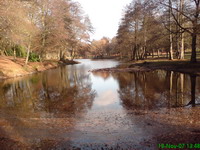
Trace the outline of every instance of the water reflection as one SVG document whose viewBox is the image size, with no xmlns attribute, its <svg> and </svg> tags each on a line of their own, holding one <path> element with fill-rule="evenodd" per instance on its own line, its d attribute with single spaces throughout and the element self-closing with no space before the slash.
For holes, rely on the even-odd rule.
<svg viewBox="0 0 200 150">
<path fill-rule="evenodd" d="M 31 112 L 42 111 L 54 114 L 66 113 L 73 113 L 85 111 L 91 108 L 95 94 L 95 93 L 91 88 L 91 82 L 88 74 L 85 74 L 81 69 L 77 71 L 74 67 L 69 68 L 63 67 L 41 74 L 35 75 L 31 77 L 23 78 L 23 80 L 14 81 L 12 80 L 8 80 L 1 82 L 0 86 L 1 86 L 0 90 L 1 94 L 0 99 L 0 109 L 5 108 L 4 109 L 8 108 L 17 109 L 21 111 L 27 112 Z"/>
<path fill-rule="evenodd" d="M 96 94 L 96 89 L 93 89 L 91 74 L 87 71 L 98 68 L 101 64 L 99 61 L 94 62 L 81 60 L 83 63 L 79 65 L 62 67 L 26 77 L 0 81 L 0 139 L 4 139 L 8 140 L 7 142 L 3 142 L 0 140 L 0 145 L 6 148 L 6 143 L 19 146 L 23 143 L 22 146 L 27 145 L 33 147 L 33 148 L 38 147 L 46 149 L 57 146 L 60 147 L 70 147 L 72 141 L 76 132 L 74 128 L 77 121 L 83 119 L 85 114 L 92 108 Z M 114 61 L 106 61 L 112 66 L 118 63 Z M 103 63 L 101 67 L 106 67 L 106 63 Z"/>
<path fill-rule="evenodd" d="M 191 100 L 187 105 L 187 106 L 192 105 L 192 107 L 195 107 L 196 105 L 200 105 L 200 103 L 196 103 L 196 88 L 197 76 L 195 75 L 190 75 L 191 85 Z"/>
<path fill-rule="evenodd" d="M 120 87 L 119 92 L 120 96 L 123 106 L 128 109 L 132 108 L 139 109 L 157 109 L 165 107 L 167 108 L 178 107 L 182 107 L 187 105 L 192 98 L 192 103 L 195 104 L 195 98 L 197 102 L 198 100 L 194 95 L 199 96 L 199 91 L 195 92 L 196 86 L 195 88 L 196 82 L 196 77 L 192 75 L 190 76 L 179 73 L 162 71 L 160 70 L 161 71 L 148 72 L 128 74 L 118 74 L 114 76 L 119 80 L 119 83 Z M 199 77 L 198 80 L 199 82 Z"/>
<path fill-rule="evenodd" d="M 117 92 L 119 88 L 118 81 L 111 76 L 110 74 L 106 73 L 96 73 L 91 75 L 91 79 L 93 84 L 92 87 L 96 92 L 97 95 L 96 95 L 94 103 L 93 109 L 97 109 L 98 108 L 102 109 L 102 107 L 105 108 L 115 108 L 122 107 L 119 104 L 119 99 L 118 92 Z"/>
<path fill-rule="evenodd" d="M 140 120 L 144 117 L 139 117 L 132 114 L 131 110 L 152 110 L 166 108 L 189 107 L 199 105 L 200 88 L 199 84 L 200 78 L 193 75 L 186 75 L 181 73 L 161 71 L 130 73 L 118 73 L 100 72 L 90 73 L 89 70 L 100 68 L 117 66 L 118 62 L 108 60 L 100 61 L 80 60 L 82 64 L 71 66 L 62 67 L 52 70 L 26 77 L 0 81 L 0 139 L 5 137 L 13 143 L 17 141 L 27 145 L 31 145 L 32 150 L 36 147 L 43 149 L 52 149 L 50 148 L 60 149 L 98 141 L 100 145 L 109 142 L 127 142 L 131 145 L 134 141 L 139 142 L 144 138 L 158 131 L 146 126 L 146 120 Z M 0 144 L 2 146 L 1 139 Z"/>
<path fill-rule="evenodd" d="M 0 138 L 8 141 L 0 141 L 0 145 L 7 148 L 7 143 L 11 145 L 20 146 L 15 149 L 23 148 L 24 145 L 33 146 L 33 148 L 47 146 L 45 149 L 50 147 L 51 143 L 58 144 L 60 139 L 64 140 L 66 144 L 70 145 L 70 131 L 73 130 L 76 120 L 82 117 L 92 106 L 95 95 L 95 91 L 91 90 L 91 80 L 88 74 L 85 73 L 84 68 L 80 68 L 80 70 L 76 70 L 73 66 L 69 67 L 63 67 L 28 77 L 2 81 L 1 80 L 0 87 Z M 23 142 L 22 147 L 19 144 Z M 67 139 L 65 134 L 67 134 Z"/>
<path fill-rule="evenodd" d="M 100 76 L 106 80 L 113 77 L 118 83 L 119 87 L 118 92 L 122 105 L 127 109 L 150 109 L 169 108 L 182 107 L 190 105 L 194 106 L 198 103 L 199 99 L 198 100 L 199 94 L 199 85 L 196 85 L 196 82 L 199 82 L 199 78 L 194 75 L 187 75 L 180 73 L 168 71 L 156 70 L 158 71 L 148 72 L 122 73 L 115 73 L 111 74 L 106 72 L 92 74 L 96 76 Z"/>
</svg>

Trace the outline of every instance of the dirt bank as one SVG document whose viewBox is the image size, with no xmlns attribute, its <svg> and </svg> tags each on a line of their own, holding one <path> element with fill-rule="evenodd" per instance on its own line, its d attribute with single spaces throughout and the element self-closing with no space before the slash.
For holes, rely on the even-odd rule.
<svg viewBox="0 0 200 150">
<path fill-rule="evenodd" d="M 57 67 L 60 65 L 66 65 L 73 64 L 77 64 L 78 62 L 66 60 L 61 62 L 62 61 L 52 61 L 34 62 L 29 62 L 28 65 L 24 66 L 25 59 L 21 58 L 17 58 L 15 61 L 13 58 L 14 57 L 0 56 L 0 79 L 4 79 L 16 77 L 32 74 L 38 72 L 40 72 Z"/>
<path fill-rule="evenodd" d="M 107 71 L 110 72 L 143 72 L 147 71 L 160 70 L 158 69 L 169 71 L 174 71 L 189 74 L 193 74 L 200 75 L 200 63 L 191 63 L 188 61 L 172 60 L 174 61 L 164 60 L 147 60 L 147 61 L 129 62 L 123 63 L 117 67 L 115 68 L 109 68 L 93 70 L 91 72 Z"/>
</svg>

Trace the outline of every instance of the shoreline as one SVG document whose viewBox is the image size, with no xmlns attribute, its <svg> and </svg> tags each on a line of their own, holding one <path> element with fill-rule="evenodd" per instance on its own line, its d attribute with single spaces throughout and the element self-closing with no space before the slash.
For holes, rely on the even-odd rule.
<svg viewBox="0 0 200 150">
<path fill-rule="evenodd" d="M 184 61 L 176 60 L 168 61 L 170 60 L 156 60 L 158 61 L 152 60 L 147 60 L 147 61 L 129 62 L 123 63 L 116 67 L 112 68 L 107 68 L 91 70 L 91 72 L 113 72 L 111 73 L 118 72 L 130 72 L 128 73 L 135 72 L 147 72 L 157 70 L 161 70 L 178 72 L 187 74 L 191 74 L 195 75 L 200 76 L 200 64 L 199 62 L 195 63 L 190 63 L 189 61 L 183 60 Z"/>
<path fill-rule="evenodd" d="M 29 62 L 26 66 L 24 65 L 25 59 L 23 58 L 16 58 L 16 60 L 14 60 L 12 56 L 0 56 L 0 80 L 4 80 L 12 78 L 21 77 L 28 75 L 29 75 L 45 71 L 47 70 L 56 68 L 63 65 L 70 65 L 77 64 L 80 62 L 69 60 L 62 61 L 52 60 L 46 60 L 42 62 Z"/>
</svg>

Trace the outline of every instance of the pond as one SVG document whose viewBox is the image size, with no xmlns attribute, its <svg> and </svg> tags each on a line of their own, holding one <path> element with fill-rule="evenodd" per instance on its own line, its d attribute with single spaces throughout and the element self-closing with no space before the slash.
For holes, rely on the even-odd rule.
<svg viewBox="0 0 200 150">
<path fill-rule="evenodd" d="M 192 75 L 187 75 L 180 73 L 158 70 L 150 72 L 122 73 L 97 72 L 93 73 L 89 70 L 118 66 L 119 62 L 112 60 L 97 60 L 79 59 L 80 64 L 76 65 L 64 66 L 29 76 L 18 78 L 0 81 L 0 143 L 1 147 L 5 147 L 9 146 L 14 149 L 18 148 L 35 149 L 61 149 L 65 148 L 72 149 L 128 149 L 136 148 L 143 149 L 155 149 L 160 133 L 169 133 L 181 130 L 187 126 L 199 130 L 199 119 L 196 118 L 199 116 L 198 106 L 200 103 L 200 78 Z M 170 119 L 171 124 L 167 123 L 161 118 Z M 177 117 L 184 116 L 182 120 L 177 123 Z M 154 116 L 159 113 L 159 118 Z M 153 115 L 156 119 L 151 119 Z M 162 125 L 166 125 L 164 129 Z"/>
</svg>

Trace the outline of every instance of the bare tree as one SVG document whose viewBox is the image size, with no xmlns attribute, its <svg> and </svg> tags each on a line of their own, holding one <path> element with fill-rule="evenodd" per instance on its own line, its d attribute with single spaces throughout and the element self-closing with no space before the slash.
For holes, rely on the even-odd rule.
<svg viewBox="0 0 200 150">
<path fill-rule="evenodd" d="M 200 17 L 199 19 L 200 13 L 200 0 L 188 0 L 188 1 L 184 3 L 184 7 L 183 10 L 181 10 L 175 7 L 174 7 L 173 3 L 172 5 L 167 4 L 162 1 L 161 4 L 167 7 L 172 10 L 172 13 L 171 13 L 176 24 L 181 28 L 182 32 L 187 32 L 191 35 L 192 41 L 191 43 L 192 51 L 190 62 L 194 63 L 197 62 L 196 54 L 197 38 L 198 34 L 200 33 L 199 29 L 200 23 L 199 24 Z M 175 14 L 176 13 L 179 12 L 183 17 L 182 21 L 181 23 Z M 183 8 L 183 1 L 181 1 L 182 6 Z"/>
</svg>

